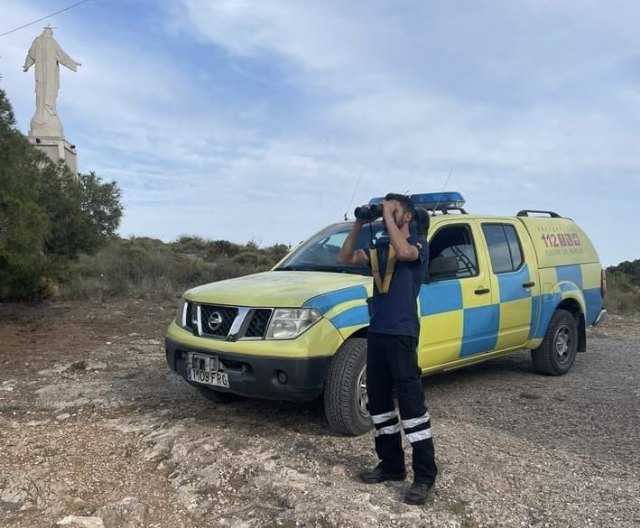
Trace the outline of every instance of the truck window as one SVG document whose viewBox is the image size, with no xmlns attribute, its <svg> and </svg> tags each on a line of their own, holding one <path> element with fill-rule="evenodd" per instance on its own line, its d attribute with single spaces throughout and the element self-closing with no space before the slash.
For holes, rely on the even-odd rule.
<svg viewBox="0 0 640 528">
<path fill-rule="evenodd" d="M 514 226 L 510 224 L 483 224 L 482 229 L 486 239 L 489 251 L 492 268 L 495 274 L 514 271 L 520 268 L 523 262 L 521 249 L 517 233 Z"/>
<path fill-rule="evenodd" d="M 293 270 L 298 271 L 321 271 L 341 273 L 351 273 L 371 276 L 370 266 L 364 265 L 353 265 L 341 264 L 337 262 L 337 256 L 351 227 L 351 223 L 340 223 L 328 227 L 317 233 L 291 252 L 274 270 L 279 271 Z M 378 241 L 383 240 L 388 236 L 382 222 L 378 221 L 362 229 L 356 243 L 356 249 L 367 249 L 370 245 L 372 239 Z"/>
<path fill-rule="evenodd" d="M 478 273 L 476 253 L 471 232 L 467 225 L 456 225 L 442 228 L 432 237 L 429 248 L 430 257 L 428 271 L 425 277 L 425 282 L 430 282 L 476 276 Z"/>
</svg>

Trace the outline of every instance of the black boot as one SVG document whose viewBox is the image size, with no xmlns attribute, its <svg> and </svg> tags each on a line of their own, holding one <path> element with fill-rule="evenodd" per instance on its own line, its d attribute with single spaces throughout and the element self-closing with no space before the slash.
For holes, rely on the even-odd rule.
<svg viewBox="0 0 640 528">
<path fill-rule="evenodd" d="M 371 484 L 376 483 L 381 483 L 385 481 L 400 481 L 405 480 L 406 476 L 407 476 L 406 471 L 396 472 L 388 472 L 384 470 L 379 465 L 370 470 L 365 470 L 360 473 L 360 478 L 363 482 Z"/>
<path fill-rule="evenodd" d="M 427 484 L 423 483 L 418 483 L 414 482 L 410 488 L 407 491 L 405 495 L 405 502 L 409 504 L 416 505 L 421 505 L 425 503 L 432 489 L 432 485 Z"/>
</svg>

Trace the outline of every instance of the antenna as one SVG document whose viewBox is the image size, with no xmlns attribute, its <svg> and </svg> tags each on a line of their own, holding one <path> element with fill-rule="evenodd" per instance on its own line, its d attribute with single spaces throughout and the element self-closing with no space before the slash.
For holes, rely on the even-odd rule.
<svg viewBox="0 0 640 528">
<path fill-rule="evenodd" d="M 360 182 L 364 170 L 361 170 L 361 171 L 356 182 L 350 201 L 344 214 L 344 220 L 347 221 L 348 219 L 348 212 L 350 209 L 353 203 L 354 198 Z"/>
<path fill-rule="evenodd" d="M 444 192 L 451 176 L 453 171 L 454 165 L 452 164 L 448 175 L 445 181 L 441 192 Z M 439 204 L 441 200 L 441 196 L 440 196 L 434 207 L 434 212 L 436 211 Z"/>
</svg>

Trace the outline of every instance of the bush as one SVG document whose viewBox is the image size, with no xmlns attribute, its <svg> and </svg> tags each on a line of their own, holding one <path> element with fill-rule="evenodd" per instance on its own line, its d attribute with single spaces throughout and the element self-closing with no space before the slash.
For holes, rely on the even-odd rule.
<svg viewBox="0 0 640 528">
<path fill-rule="evenodd" d="M 607 309 L 613 313 L 625 314 L 640 313 L 640 287 L 634 285 L 631 278 L 626 273 L 613 271 L 609 269 L 607 275 L 607 293 L 605 303 Z"/>
<path fill-rule="evenodd" d="M 267 270 L 275 263 L 272 252 L 239 245 L 224 241 L 206 241 L 198 237 L 182 237 L 176 242 L 167 245 L 161 241 L 148 238 L 114 239 L 94 255 L 82 255 L 69 270 L 69 277 L 63 284 L 62 295 L 67 298 L 84 299 L 99 302 L 112 297 L 126 296 L 171 299 L 182 294 L 185 290 L 198 285 Z M 204 258 L 214 250 L 218 250 L 216 260 Z M 230 258 L 227 253 L 234 253 Z"/>
</svg>

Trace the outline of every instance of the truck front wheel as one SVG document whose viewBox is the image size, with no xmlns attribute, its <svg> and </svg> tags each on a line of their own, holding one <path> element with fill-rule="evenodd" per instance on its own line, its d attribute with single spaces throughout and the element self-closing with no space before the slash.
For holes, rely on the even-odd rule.
<svg viewBox="0 0 640 528">
<path fill-rule="evenodd" d="M 367 341 L 363 338 L 353 338 L 346 341 L 341 347 L 332 361 L 328 370 L 324 393 L 324 407 L 327 420 L 331 428 L 337 432 L 347 435 L 358 436 L 368 431 L 373 427 L 367 408 L 366 375 L 366 363 Z"/>
<path fill-rule="evenodd" d="M 547 375 L 562 375 L 569 371 L 575 361 L 578 344 L 578 327 L 576 319 L 572 313 L 566 310 L 560 309 L 555 311 L 540 347 L 531 351 L 531 355 L 535 372 Z"/>
</svg>

